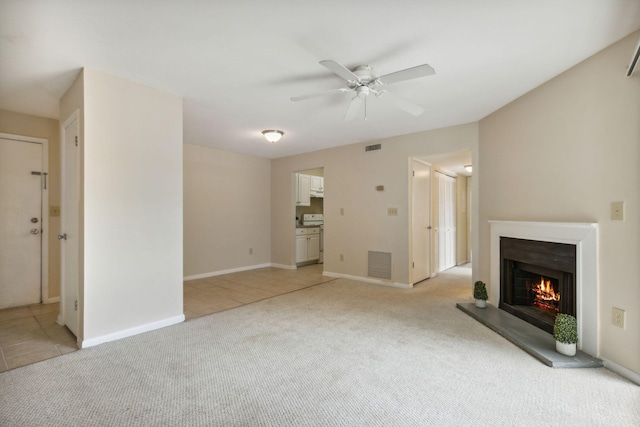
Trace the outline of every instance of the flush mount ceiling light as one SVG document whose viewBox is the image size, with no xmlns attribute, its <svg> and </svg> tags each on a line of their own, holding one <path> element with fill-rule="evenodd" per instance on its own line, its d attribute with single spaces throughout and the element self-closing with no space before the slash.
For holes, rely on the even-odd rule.
<svg viewBox="0 0 640 427">
<path fill-rule="evenodd" d="M 265 130 L 261 132 L 269 142 L 274 143 L 278 141 L 284 134 L 285 133 L 279 130 Z"/>
<path fill-rule="evenodd" d="M 472 171 L 472 165 L 465 165 L 464 168 L 467 172 L 471 173 Z"/>
</svg>

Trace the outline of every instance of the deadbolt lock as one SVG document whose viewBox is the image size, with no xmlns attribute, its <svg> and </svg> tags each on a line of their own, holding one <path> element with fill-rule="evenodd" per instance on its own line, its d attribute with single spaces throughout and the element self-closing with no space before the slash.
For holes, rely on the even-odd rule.
<svg viewBox="0 0 640 427">
<path fill-rule="evenodd" d="M 34 217 L 30 219 L 31 223 L 38 223 L 39 221 L 37 217 Z"/>
</svg>

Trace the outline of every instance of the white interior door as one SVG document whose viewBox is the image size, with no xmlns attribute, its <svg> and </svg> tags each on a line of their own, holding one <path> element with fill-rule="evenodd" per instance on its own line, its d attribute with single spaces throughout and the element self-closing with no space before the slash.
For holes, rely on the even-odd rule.
<svg viewBox="0 0 640 427">
<path fill-rule="evenodd" d="M 438 221 L 437 236 L 437 272 L 443 271 L 456 265 L 456 179 L 436 171 L 435 176 L 437 180 L 437 217 Z"/>
<path fill-rule="evenodd" d="M 412 199 L 412 283 L 417 283 L 430 277 L 431 218 L 430 220 L 431 202 L 431 166 L 413 159 Z"/>
<path fill-rule="evenodd" d="M 63 140 L 61 157 L 62 161 L 62 186 L 61 233 L 59 237 L 61 244 L 61 321 L 71 332 L 78 336 L 78 277 L 79 271 L 78 267 L 79 243 L 79 200 L 78 133 L 78 123 L 77 118 L 74 114 L 63 126 Z"/>
<path fill-rule="evenodd" d="M 40 303 L 42 296 L 42 234 L 43 148 L 42 144 L 2 138 L 0 144 L 0 308 Z"/>
</svg>

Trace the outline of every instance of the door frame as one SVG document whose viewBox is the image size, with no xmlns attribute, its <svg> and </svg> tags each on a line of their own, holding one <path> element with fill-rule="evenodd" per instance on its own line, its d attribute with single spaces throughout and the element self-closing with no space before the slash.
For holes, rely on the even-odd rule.
<svg viewBox="0 0 640 427">
<path fill-rule="evenodd" d="M 42 144 L 42 171 L 46 185 L 41 185 L 41 230 L 41 249 L 40 253 L 41 261 L 41 281 L 40 286 L 41 294 L 40 298 L 42 303 L 50 303 L 59 301 L 59 297 L 49 298 L 48 274 L 49 266 L 48 260 L 49 254 L 49 219 L 48 192 L 50 185 L 50 180 L 48 168 L 49 158 L 49 143 L 48 139 L 11 134 L 0 133 L 0 138 L 5 139 L 13 140 L 21 142 Z"/>
</svg>

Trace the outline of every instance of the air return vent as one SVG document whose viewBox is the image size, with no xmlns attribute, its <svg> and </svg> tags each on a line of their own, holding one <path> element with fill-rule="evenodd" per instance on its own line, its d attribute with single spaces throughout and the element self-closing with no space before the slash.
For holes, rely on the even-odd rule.
<svg viewBox="0 0 640 427">
<path fill-rule="evenodd" d="M 381 144 L 372 144 L 374 145 L 369 145 L 365 146 L 365 152 L 369 152 L 374 151 L 381 150 Z"/>
<path fill-rule="evenodd" d="M 368 253 L 368 276 L 373 277 L 389 280 L 391 280 L 391 253 L 370 251 Z"/>
</svg>

